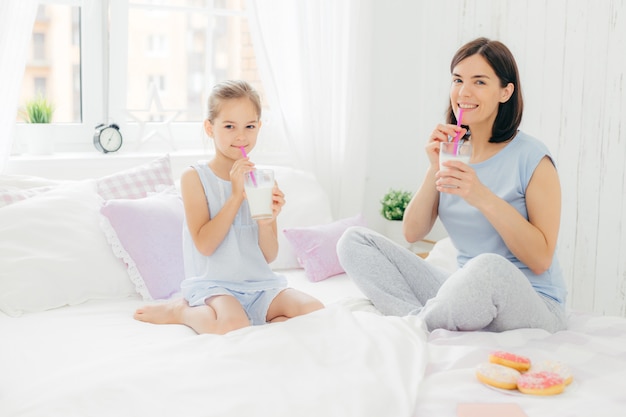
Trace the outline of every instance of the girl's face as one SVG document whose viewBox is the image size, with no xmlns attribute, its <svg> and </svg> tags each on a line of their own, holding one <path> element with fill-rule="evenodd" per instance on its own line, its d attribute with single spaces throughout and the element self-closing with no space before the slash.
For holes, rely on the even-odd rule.
<svg viewBox="0 0 626 417">
<path fill-rule="evenodd" d="M 250 99 L 245 98 L 229 99 L 222 102 L 220 111 L 213 121 L 206 120 L 204 125 L 208 136 L 214 139 L 216 154 L 220 154 L 234 160 L 242 158 L 242 153 L 239 147 L 244 147 L 246 152 L 250 152 L 254 147 L 256 143 L 259 130 L 261 126 L 261 122 L 258 117 L 255 107 Z"/>
<path fill-rule="evenodd" d="M 482 125 L 491 129 L 496 119 L 499 104 L 507 101 L 511 96 L 514 88 L 512 82 L 503 88 L 500 81 L 492 67 L 481 55 L 475 54 L 461 61 L 452 70 L 452 83 L 450 93 L 451 104 L 458 118 L 459 108 L 463 109 L 462 123 L 469 126 L 472 131 L 474 126 Z"/>
</svg>

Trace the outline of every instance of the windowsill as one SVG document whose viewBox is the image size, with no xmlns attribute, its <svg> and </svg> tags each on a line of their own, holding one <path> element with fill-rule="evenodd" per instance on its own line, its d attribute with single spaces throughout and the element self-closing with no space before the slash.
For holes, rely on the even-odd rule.
<svg viewBox="0 0 626 417">
<path fill-rule="evenodd" d="M 152 152 L 134 152 L 104 154 L 96 152 L 62 152 L 45 155 L 32 155 L 28 154 L 12 155 L 7 162 L 5 174 L 25 175 L 64 180 L 71 180 L 100 177 L 147 163 L 169 153 L 173 174 L 176 178 L 185 167 L 201 159 L 211 158 L 206 153 L 200 150 L 190 150 L 188 151 Z"/>
<path fill-rule="evenodd" d="M 50 161 L 63 162 L 79 160 L 122 160 L 126 159 L 131 160 L 140 160 L 148 158 L 157 158 L 169 153 L 170 157 L 184 157 L 189 156 L 208 157 L 212 156 L 201 149 L 191 149 L 189 150 L 166 151 L 160 152 L 153 151 L 137 152 L 121 152 L 104 154 L 99 152 L 56 152 L 51 154 L 39 155 L 26 153 L 13 155 L 9 156 L 9 161 L 18 163 L 36 161 Z"/>
<path fill-rule="evenodd" d="M 186 150 L 167 151 L 125 152 L 104 154 L 97 152 L 60 152 L 47 155 L 34 155 L 28 154 L 10 155 L 4 174 L 26 175 L 56 179 L 66 179 L 70 180 L 90 178 L 95 178 L 140 165 L 169 154 L 174 177 L 178 178 L 183 169 L 201 160 L 212 158 L 213 152 L 200 149 L 188 149 Z M 258 165 L 289 165 L 287 156 L 280 154 L 259 154 L 255 160 Z"/>
</svg>

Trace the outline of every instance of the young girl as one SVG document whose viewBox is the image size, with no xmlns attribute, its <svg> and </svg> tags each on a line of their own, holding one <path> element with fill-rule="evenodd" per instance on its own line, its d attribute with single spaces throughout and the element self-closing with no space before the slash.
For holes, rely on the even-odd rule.
<svg viewBox="0 0 626 417">
<path fill-rule="evenodd" d="M 242 154 L 241 146 L 248 153 L 254 148 L 261 125 L 261 105 L 259 96 L 249 84 L 243 81 L 226 81 L 215 86 L 209 99 L 209 113 L 204 125 L 208 136 L 213 138 L 215 145 L 215 157 L 206 164 L 198 164 L 185 170 L 181 178 L 181 189 L 185 212 L 186 225 L 183 232 L 183 248 L 186 279 L 181 284 L 184 299 L 163 304 L 146 306 L 136 310 L 135 319 L 160 324 L 185 324 L 199 333 L 223 334 L 246 326 L 281 321 L 323 308 L 322 303 L 308 295 L 287 287 L 286 279 L 274 273 L 268 264 L 276 258 L 278 251 L 276 218 L 285 202 L 283 194 L 276 185 L 273 190 L 273 218 L 254 221 L 251 217 L 244 191 L 244 174 L 254 169 L 254 164 Z"/>
<path fill-rule="evenodd" d="M 500 42 L 479 38 L 461 47 L 454 56 L 450 66 L 452 78 L 447 124 L 438 124 L 425 147 L 430 163 L 424 180 L 405 211 L 403 225 L 405 237 L 410 243 L 421 239 L 429 233 L 438 215 L 458 251 L 459 270 L 451 274 L 431 265 L 419 257 L 376 233 L 362 228 L 348 229 L 338 244 L 339 259 L 345 270 L 383 313 L 393 315 L 418 314 L 429 329 L 502 331 L 526 327 L 541 328 L 553 332 L 566 328 L 565 300 L 567 291 L 555 253 L 560 220 L 561 192 L 557 171 L 547 147 L 536 139 L 518 130 L 522 118 L 523 104 L 517 65 L 508 48 Z M 465 135 L 469 130 L 456 125 L 459 108 L 463 108 L 462 123 L 469 126 L 472 153 L 469 165 L 460 161 L 447 161 L 440 170 L 438 156 L 441 143 L 456 135 Z"/>
</svg>

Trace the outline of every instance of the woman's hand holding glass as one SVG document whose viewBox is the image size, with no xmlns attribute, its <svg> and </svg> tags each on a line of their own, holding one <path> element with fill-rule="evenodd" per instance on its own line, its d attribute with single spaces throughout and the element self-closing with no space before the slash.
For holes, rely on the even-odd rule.
<svg viewBox="0 0 626 417">
<path fill-rule="evenodd" d="M 432 133 L 426 148 L 426 152 L 430 161 L 431 167 L 436 167 L 438 171 L 439 162 L 440 143 L 449 141 L 449 138 L 456 136 L 457 132 L 460 132 L 460 137 L 463 137 L 466 133 L 468 129 L 450 124 L 439 124 Z"/>
</svg>

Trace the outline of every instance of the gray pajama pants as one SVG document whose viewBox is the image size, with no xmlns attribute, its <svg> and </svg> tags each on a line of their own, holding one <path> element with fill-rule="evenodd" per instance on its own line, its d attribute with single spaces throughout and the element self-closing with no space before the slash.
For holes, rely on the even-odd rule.
<svg viewBox="0 0 626 417">
<path fill-rule="evenodd" d="M 567 328 L 567 317 L 564 307 L 557 302 L 536 292 L 524 274 L 513 264 L 500 255 L 492 254 L 482 254 L 466 263 L 464 267 L 452 274 L 431 264 L 407 249 L 403 248 L 380 234 L 363 227 L 350 227 L 336 245 L 341 265 L 361 290 L 383 314 L 401 316 L 409 314 L 417 314 L 422 317 L 429 331 L 439 328 L 458 331 L 484 330 L 498 332 L 520 328 L 542 328 L 552 333 Z"/>
</svg>

